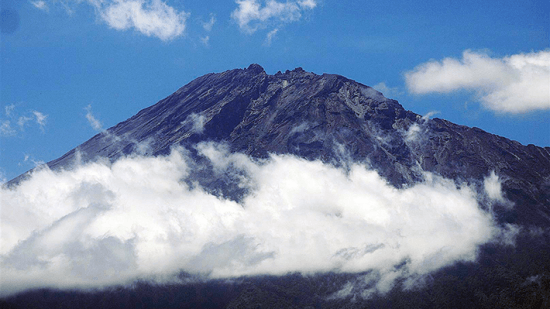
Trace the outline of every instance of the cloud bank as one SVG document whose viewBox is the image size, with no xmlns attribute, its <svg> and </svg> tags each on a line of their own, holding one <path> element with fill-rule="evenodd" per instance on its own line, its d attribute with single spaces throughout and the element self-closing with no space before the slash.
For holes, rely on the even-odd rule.
<svg viewBox="0 0 550 309">
<path fill-rule="evenodd" d="M 46 168 L 35 171 L 30 179 L 11 189 L 1 188 L 0 271 L 0 290 L 4 296 L 32 288 L 46 287 L 65 288 L 99 288 L 119 284 L 126 284 L 138 279 L 164 282 L 174 280 L 181 271 L 217 278 L 264 274 L 283 275 L 292 272 L 310 273 L 334 271 L 351 273 L 369 271 L 376 276 L 375 291 L 386 292 L 398 278 L 416 278 L 455 262 L 475 260 L 478 246 L 495 238 L 499 233 L 490 213 L 482 209 L 477 201 L 477 193 L 468 186 L 457 187 L 454 182 L 429 174 L 424 182 L 404 189 L 395 189 L 375 172 L 359 164 L 351 164 L 348 172 L 323 163 L 286 155 L 272 156 L 269 160 L 258 161 L 241 154 L 229 154 L 222 145 L 198 144 L 198 153 L 211 164 L 215 179 L 226 179 L 247 193 L 239 202 L 212 193 L 191 176 L 196 165 L 181 148 L 164 157 L 128 156 L 113 163 L 100 161 L 78 166 L 71 170 L 54 172 Z M 490 194 L 497 194 L 492 176 Z"/>
<path fill-rule="evenodd" d="M 273 22 L 280 23 L 285 23 L 297 21 L 301 18 L 303 12 L 315 8 L 317 4 L 315 0 L 306 0 L 279 2 L 274 0 L 265 1 L 264 6 L 259 0 L 235 0 L 239 7 L 233 11 L 231 15 L 232 19 L 236 21 L 240 28 L 245 32 L 252 33 L 261 28 L 265 28 L 268 24 Z"/>
<path fill-rule="evenodd" d="M 418 66 L 409 72 L 405 73 L 406 83 L 410 92 L 415 94 L 440 93 L 448 93 L 460 90 L 467 90 L 476 92 L 476 99 L 485 107 L 496 112 L 507 113 L 523 113 L 536 110 L 545 110 L 550 109 L 550 51 L 541 51 L 524 54 L 518 54 L 501 58 L 493 58 L 485 53 L 466 50 L 463 54 L 462 59 L 446 58 L 440 61 L 433 60 Z"/>
</svg>

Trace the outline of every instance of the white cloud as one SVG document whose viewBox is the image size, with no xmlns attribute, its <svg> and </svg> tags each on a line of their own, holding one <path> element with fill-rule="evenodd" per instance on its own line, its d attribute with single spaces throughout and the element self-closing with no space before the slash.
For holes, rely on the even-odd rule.
<svg viewBox="0 0 550 309">
<path fill-rule="evenodd" d="M 41 130 L 44 130 L 44 128 L 46 124 L 46 120 L 48 116 L 38 111 L 32 111 L 33 115 L 34 114 L 36 122 L 39 126 Z"/>
<path fill-rule="evenodd" d="M 312 9 L 316 7 L 317 5 L 315 1 L 316 0 L 299 0 L 298 3 L 300 6 L 301 7 L 305 9 Z"/>
<path fill-rule="evenodd" d="M 186 26 L 186 21 L 189 14 L 183 11 L 179 11 L 167 4 L 162 0 L 66 0 L 64 1 L 54 1 L 64 7 L 68 14 L 72 14 L 74 10 L 72 3 L 77 4 L 86 3 L 92 6 L 95 10 L 99 18 L 103 21 L 110 27 L 117 30 L 124 30 L 133 29 L 147 36 L 154 36 L 164 41 L 168 41 L 184 34 Z M 44 1 L 36 1 L 40 7 Z"/>
<path fill-rule="evenodd" d="M 502 202 L 505 200 L 502 194 L 502 192 L 501 183 L 499 178 L 495 173 L 494 171 L 491 171 L 490 175 L 484 179 L 484 188 L 487 194 L 490 199 Z"/>
<path fill-rule="evenodd" d="M 43 161 L 35 158 L 29 154 L 24 154 L 24 158 L 22 163 L 18 163 L 19 166 L 21 166 L 23 162 L 25 164 L 32 163 L 32 167 L 35 168 L 40 168 L 46 163 Z"/>
<path fill-rule="evenodd" d="M 396 87 L 390 87 L 385 84 L 385 82 L 381 82 L 371 87 L 379 91 L 387 98 L 391 98 L 401 94 L 401 91 Z"/>
<path fill-rule="evenodd" d="M 210 16 L 210 20 L 208 22 L 204 22 L 203 25 L 203 29 L 206 31 L 210 32 L 212 30 L 214 23 L 215 25 L 216 20 L 215 15 L 211 14 Z"/>
<path fill-rule="evenodd" d="M 434 115 L 438 113 L 437 111 L 431 111 L 422 117 L 418 123 L 413 123 L 407 130 L 403 132 L 404 136 L 405 142 L 410 144 L 415 143 L 422 143 L 426 139 L 428 135 L 427 136 L 428 129 L 426 125 L 430 118 Z"/>
<path fill-rule="evenodd" d="M 18 119 L 17 123 L 21 130 L 24 130 L 24 127 L 27 122 L 31 120 L 32 120 L 32 118 L 27 116 L 20 116 Z"/>
<path fill-rule="evenodd" d="M 210 37 L 208 36 L 204 36 L 206 37 L 201 37 L 200 40 L 205 46 L 208 46 L 209 44 Z"/>
<path fill-rule="evenodd" d="M 550 109 L 550 51 L 541 51 L 524 54 L 518 54 L 501 58 L 493 58 L 484 53 L 465 50 L 462 59 L 446 58 L 440 61 L 433 60 L 418 66 L 405 74 L 406 81 L 409 91 L 416 94 L 424 94 L 433 92 L 440 93 L 447 93 L 463 89 L 474 91 L 479 101 L 487 108 L 498 112 L 509 113 L 522 113 L 537 110 Z"/>
<path fill-rule="evenodd" d="M 156 36 L 165 42 L 181 35 L 185 29 L 185 24 L 188 14 L 184 12 L 179 12 L 161 0 L 153 0 L 149 1 L 141 0 L 120 0 L 116 1 L 109 1 L 101 2 L 91 1 L 99 10 L 101 18 L 111 27 L 118 30 L 125 30 L 133 28 L 146 36 Z"/>
<path fill-rule="evenodd" d="M 91 110 L 91 105 L 88 105 L 85 109 L 87 113 L 86 112 L 86 116 L 85 116 L 89 123 L 92 128 L 96 131 L 103 131 L 103 128 L 101 122 L 97 119 L 95 117 L 92 113 Z"/>
<path fill-rule="evenodd" d="M 17 132 L 21 132 L 25 131 L 25 127 L 34 119 L 40 130 L 44 131 L 46 120 L 48 116 L 38 111 L 33 110 L 22 115 L 18 113 L 14 113 L 16 105 L 12 104 L 4 107 L 5 114 L 8 119 L 0 119 L 0 135 L 5 137 L 10 136 L 15 136 Z M 12 126 L 12 122 L 16 123 L 19 129 L 17 129 Z"/>
<path fill-rule="evenodd" d="M 30 1 L 31 4 L 36 8 L 44 11 L 48 11 L 48 7 L 46 2 L 42 0 L 37 0 L 39 1 Z"/>
<path fill-rule="evenodd" d="M 181 123 L 182 126 L 187 128 L 191 133 L 200 134 L 204 132 L 204 128 L 206 120 L 206 119 L 205 115 L 192 113 Z"/>
<path fill-rule="evenodd" d="M 268 23 L 274 21 L 280 23 L 292 22 L 300 19 L 304 11 L 313 9 L 316 5 L 315 0 L 307 0 L 280 2 L 273 0 L 267 0 L 264 5 L 258 0 L 235 0 L 239 7 L 233 11 L 231 16 L 238 24 L 241 29 L 249 33 L 253 33 L 260 28 L 264 28 Z"/>
<path fill-rule="evenodd" d="M 276 29 L 273 30 L 269 32 L 266 36 L 265 45 L 270 46 L 272 42 L 273 38 L 274 38 L 278 31 L 277 27 Z"/>
<path fill-rule="evenodd" d="M 42 131 L 43 131 L 46 124 L 46 120 L 48 116 L 38 111 L 31 111 L 34 117 L 28 116 L 20 116 L 18 119 L 17 123 L 22 131 L 23 130 L 24 130 L 25 125 L 34 118 L 36 123 L 37 123 Z"/>
<path fill-rule="evenodd" d="M 352 162 L 348 172 L 330 165 L 286 155 L 276 155 L 261 163 L 242 154 L 230 154 L 219 144 L 200 144 L 196 149 L 213 164 L 217 176 L 232 175 L 240 188 L 250 190 L 239 203 L 213 195 L 191 178 L 194 163 L 181 151 L 174 151 L 167 157 L 128 157 L 111 164 L 107 161 L 86 164 L 67 171 L 54 172 L 46 168 L 33 173 L 32 177 L 11 190 L 0 189 L 0 214 L 0 284 L 4 295 L 37 287 L 87 288 L 129 283 L 137 279 L 162 281 L 174 280 L 181 270 L 217 278 L 263 274 L 281 275 L 291 272 L 362 272 L 370 270 L 378 292 L 384 292 L 391 288 L 397 279 L 421 276 L 457 261 L 475 261 L 478 246 L 500 235 L 490 214 L 480 208 L 474 189 L 464 185 L 459 187 L 452 181 L 428 173 L 425 182 L 403 189 L 393 188 L 374 171 Z M 501 236 L 511 241 L 513 230 Z"/>
<path fill-rule="evenodd" d="M 7 117 L 11 116 L 11 114 L 14 110 L 15 109 L 15 105 L 14 104 L 10 104 L 10 105 L 5 106 L 5 113 Z"/>
<path fill-rule="evenodd" d="M 415 123 L 408 128 L 404 135 L 405 139 L 405 142 L 409 142 L 408 143 L 417 141 L 418 139 L 418 137 L 421 131 L 421 127 L 419 124 Z"/>
<path fill-rule="evenodd" d="M 7 137 L 16 135 L 16 130 L 12 128 L 11 123 L 9 120 L 1 120 L 0 123 L 0 136 Z"/>
<path fill-rule="evenodd" d="M 521 231 L 521 227 L 518 226 L 518 225 L 506 223 L 500 231 L 495 240 L 496 241 L 501 244 L 508 246 L 515 246 L 517 236 L 518 236 Z"/>
</svg>

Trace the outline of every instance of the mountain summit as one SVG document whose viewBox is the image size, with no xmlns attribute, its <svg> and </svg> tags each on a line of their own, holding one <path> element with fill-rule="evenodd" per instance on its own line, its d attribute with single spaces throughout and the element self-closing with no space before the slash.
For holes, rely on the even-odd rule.
<svg viewBox="0 0 550 309">
<path fill-rule="evenodd" d="M 485 132 L 479 129 L 454 124 L 442 119 L 429 119 L 404 109 L 397 101 L 387 98 L 373 88 L 338 75 L 330 74 L 317 75 L 299 68 L 269 76 L 259 64 L 253 64 L 245 69 L 238 69 L 199 77 L 156 104 L 141 111 L 129 119 L 97 135 L 60 158 L 46 164 L 53 169 L 67 168 L 76 162 L 84 162 L 103 157 L 113 160 L 132 153 L 151 155 L 167 154 L 176 144 L 191 148 L 200 141 L 226 142 L 232 152 L 239 152 L 263 159 L 270 154 L 292 154 L 312 160 L 317 159 L 337 165 L 349 161 L 368 163 L 396 187 L 414 183 L 422 179 L 422 171 L 429 171 L 459 182 L 479 182 L 493 171 L 504 179 L 503 188 L 507 198 L 519 205 L 507 216 L 509 220 L 550 224 L 550 147 L 524 146 L 517 142 Z"/>
<path fill-rule="evenodd" d="M 40 169 L 24 174 L 1 188 L 0 307 L 31 308 L 87 307 L 118 308 L 402 308 L 547 308 L 550 304 L 550 147 L 527 146 L 490 133 L 414 113 L 370 87 L 338 75 L 309 73 L 300 68 L 271 75 L 254 63 L 247 68 L 199 77 L 159 102 L 99 134 Z"/>
</svg>

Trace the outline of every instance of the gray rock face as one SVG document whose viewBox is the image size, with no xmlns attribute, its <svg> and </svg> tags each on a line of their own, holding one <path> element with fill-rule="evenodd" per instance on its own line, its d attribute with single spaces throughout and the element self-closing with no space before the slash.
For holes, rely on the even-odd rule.
<svg viewBox="0 0 550 309">
<path fill-rule="evenodd" d="M 479 247 L 479 256 L 476 262 L 459 262 L 429 275 L 418 289 L 394 289 L 386 295 L 376 295 L 368 299 L 352 296 L 336 300 L 333 296 L 352 282 L 365 282 L 365 278 L 357 274 L 329 273 L 304 276 L 292 273 L 281 276 L 244 277 L 233 280 L 210 281 L 176 285 L 136 283 L 129 288 L 117 288 L 86 292 L 38 290 L 26 292 L 7 299 L 0 299 L 0 307 L 27 308 L 91 307 L 135 308 L 137 304 L 154 308 L 255 308 L 259 307 L 304 308 L 438 308 L 445 307 L 468 308 L 547 308 L 550 297 L 550 148 L 522 144 L 473 128 L 457 125 L 441 119 L 427 119 L 404 109 L 397 101 L 388 99 L 374 89 L 338 75 L 317 75 L 300 69 L 269 75 L 257 64 L 247 68 L 206 75 L 196 79 L 154 105 L 141 111 L 131 118 L 97 135 L 58 159 L 47 163 L 53 170 L 68 169 L 79 163 L 106 157 L 113 161 L 128 154 L 156 155 L 169 153 L 174 146 L 181 145 L 190 151 L 193 179 L 209 192 L 236 199 L 247 193 L 233 183 L 232 175 L 217 175 L 193 148 L 200 141 L 214 141 L 226 143 L 230 150 L 265 159 L 270 153 L 292 154 L 310 159 L 317 159 L 346 168 L 350 162 L 366 163 L 374 168 L 396 187 L 407 186 L 423 179 L 423 170 L 454 179 L 458 184 L 466 182 L 482 190 L 484 179 L 493 171 L 499 176 L 505 197 L 515 206 L 492 205 L 499 224 L 516 223 L 519 230 L 515 246 L 488 243 Z M 8 183 L 13 187 L 27 175 L 22 175 Z"/>
<path fill-rule="evenodd" d="M 548 226 L 550 222 L 550 147 L 524 146 L 517 142 L 473 128 L 457 125 L 441 119 L 426 119 L 402 107 L 397 101 L 388 99 L 372 88 L 338 75 L 327 74 L 319 75 L 307 72 L 300 68 L 273 75 L 267 75 L 261 66 L 254 64 L 245 69 L 238 69 L 216 74 L 208 74 L 196 79 L 154 105 L 141 111 L 131 118 L 97 135 L 58 159 L 47 163 L 53 169 L 68 168 L 77 160 L 77 154 L 84 162 L 99 157 L 107 157 L 114 160 L 126 154 L 137 152 L 147 155 L 167 154 L 174 145 L 183 145 L 190 148 L 200 141 L 226 141 L 231 150 L 262 158 L 272 153 L 287 153 L 340 165 L 352 161 L 367 162 L 396 187 L 414 183 L 422 178 L 422 170 L 432 172 L 457 181 L 478 184 L 493 171 L 503 180 L 503 188 L 507 198 L 516 204 L 515 208 L 502 215 L 502 220 Z"/>
</svg>

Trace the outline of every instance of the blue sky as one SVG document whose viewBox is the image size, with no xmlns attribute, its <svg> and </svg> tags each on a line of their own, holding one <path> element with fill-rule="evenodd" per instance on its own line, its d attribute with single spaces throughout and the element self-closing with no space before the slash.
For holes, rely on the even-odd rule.
<svg viewBox="0 0 550 309">
<path fill-rule="evenodd" d="M 126 0 L 1 0 L 0 159 L 1 178 L 10 179 L 40 163 L 54 159 L 90 138 L 99 131 L 117 124 L 172 93 L 195 78 L 208 73 L 246 67 L 257 62 L 270 74 L 299 67 L 318 74 L 334 72 L 380 90 L 388 97 L 396 99 L 406 108 L 420 114 L 436 111 L 436 116 L 463 125 L 471 126 L 527 144 L 550 146 L 550 4 L 546 1 L 391 1 L 347 1 L 313 0 L 265 1 L 259 0 L 224 1 Z"/>
</svg>

